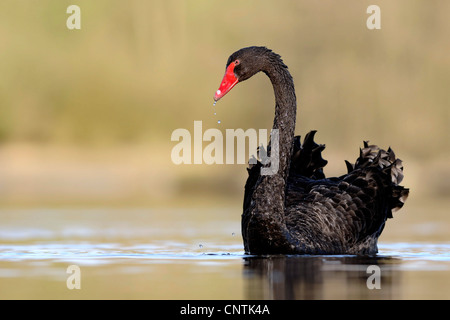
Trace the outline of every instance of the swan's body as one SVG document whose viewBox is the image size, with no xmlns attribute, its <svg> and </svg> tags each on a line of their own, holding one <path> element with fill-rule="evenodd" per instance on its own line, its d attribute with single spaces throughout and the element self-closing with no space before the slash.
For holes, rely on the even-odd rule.
<svg viewBox="0 0 450 320">
<path fill-rule="evenodd" d="M 259 162 L 248 169 L 249 176 L 245 186 L 244 205 L 242 217 L 242 229 L 245 251 L 252 254 L 288 253 L 293 254 L 373 254 L 377 252 L 377 241 L 388 218 L 392 218 L 392 212 L 402 207 L 408 195 L 408 190 L 399 185 L 403 177 L 401 160 L 396 159 L 392 150 L 385 151 L 375 146 L 369 146 L 365 141 L 359 157 L 354 165 L 347 162 L 348 174 L 335 178 L 325 178 L 322 169 L 328 162 L 322 158 L 321 153 L 325 147 L 314 142 L 314 131 L 307 134 L 302 145 L 299 137 L 294 137 L 297 106 L 293 79 L 279 55 L 264 47 L 248 47 L 240 50 L 231 55 L 227 63 L 226 72 L 221 85 L 214 98 L 216 101 L 223 97 L 234 85 L 247 79 L 260 71 L 264 72 L 270 79 L 273 84 L 276 102 L 273 129 L 279 129 L 279 170 L 274 175 L 261 175 L 261 167 L 270 165 Z"/>
</svg>

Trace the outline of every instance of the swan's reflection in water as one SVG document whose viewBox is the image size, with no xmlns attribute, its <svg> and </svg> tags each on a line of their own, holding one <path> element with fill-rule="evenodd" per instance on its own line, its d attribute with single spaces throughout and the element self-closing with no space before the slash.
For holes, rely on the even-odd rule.
<svg viewBox="0 0 450 320">
<path fill-rule="evenodd" d="M 396 267 L 400 263 L 399 259 L 383 256 L 364 257 L 352 256 L 294 256 L 275 255 L 267 256 L 244 257 L 245 263 L 244 274 L 246 281 L 246 295 L 248 299 L 399 299 L 401 273 Z M 380 289 L 375 288 L 371 289 L 376 284 L 380 284 Z M 368 269 L 369 266 L 378 266 L 373 268 Z"/>
</svg>

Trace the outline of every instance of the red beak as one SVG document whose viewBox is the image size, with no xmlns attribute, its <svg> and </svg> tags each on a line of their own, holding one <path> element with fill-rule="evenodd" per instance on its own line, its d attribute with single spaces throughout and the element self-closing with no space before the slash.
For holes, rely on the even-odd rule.
<svg viewBox="0 0 450 320">
<path fill-rule="evenodd" d="M 216 92 L 214 96 L 214 101 L 218 101 L 220 99 L 227 93 L 237 84 L 239 80 L 237 78 L 234 73 L 235 63 L 236 62 L 231 62 L 233 63 L 230 63 L 226 70 L 226 72 L 221 83 L 219 88 Z"/>
</svg>

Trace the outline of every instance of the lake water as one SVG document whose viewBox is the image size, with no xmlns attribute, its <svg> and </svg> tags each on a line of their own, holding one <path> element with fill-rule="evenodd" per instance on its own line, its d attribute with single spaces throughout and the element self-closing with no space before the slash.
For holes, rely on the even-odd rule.
<svg viewBox="0 0 450 320">
<path fill-rule="evenodd" d="M 0 209 L 0 299 L 450 299 L 450 243 L 443 241 L 398 241 L 380 240 L 378 255 L 373 257 L 341 256 L 252 256 L 244 254 L 240 229 L 240 208 L 190 209 L 149 209 L 145 208 L 87 209 L 83 208 L 63 209 Z M 80 273 L 68 271 L 68 266 L 76 265 Z M 80 289 L 68 289 L 75 283 L 80 284 Z"/>
</svg>

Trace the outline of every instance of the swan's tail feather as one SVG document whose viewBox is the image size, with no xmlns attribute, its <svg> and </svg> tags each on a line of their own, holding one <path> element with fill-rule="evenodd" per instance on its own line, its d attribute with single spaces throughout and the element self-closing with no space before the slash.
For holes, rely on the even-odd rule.
<svg viewBox="0 0 450 320">
<path fill-rule="evenodd" d="M 346 161 L 347 168 L 349 174 L 357 170 L 362 170 L 370 172 L 374 169 L 381 176 L 385 189 L 388 190 L 388 200 L 390 209 L 394 212 L 402 208 L 409 194 L 409 189 L 399 185 L 403 179 L 403 165 L 401 160 L 396 157 L 394 151 L 389 147 L 387 151 L 382 149 L 375 145 L 371 145 L 366 141 L 364 141 L 364 148 L 360 149 L 360 155 L 354 165 Z M 388 218 L 392 218 L 392 213 L 388 213 Z"/>
<path fill-rule="evenodd" d="M 323 172 L 323 168 L 329 162 L 322 158 L 322 152 L 325 148 L 325 145 L 321 144 L 317 144 L 314 140 L 314 136 L 316 132 L 315 130 L 310 132 L 306 135 L 302 146 L 301 141 L 301 137 L 299 136 L 294 137 L 294 148 L 290 167 L 291 173 L 299 174 L 306 177 L 313 179 L 322 179 L 326 177 Z"/>
</svg>

